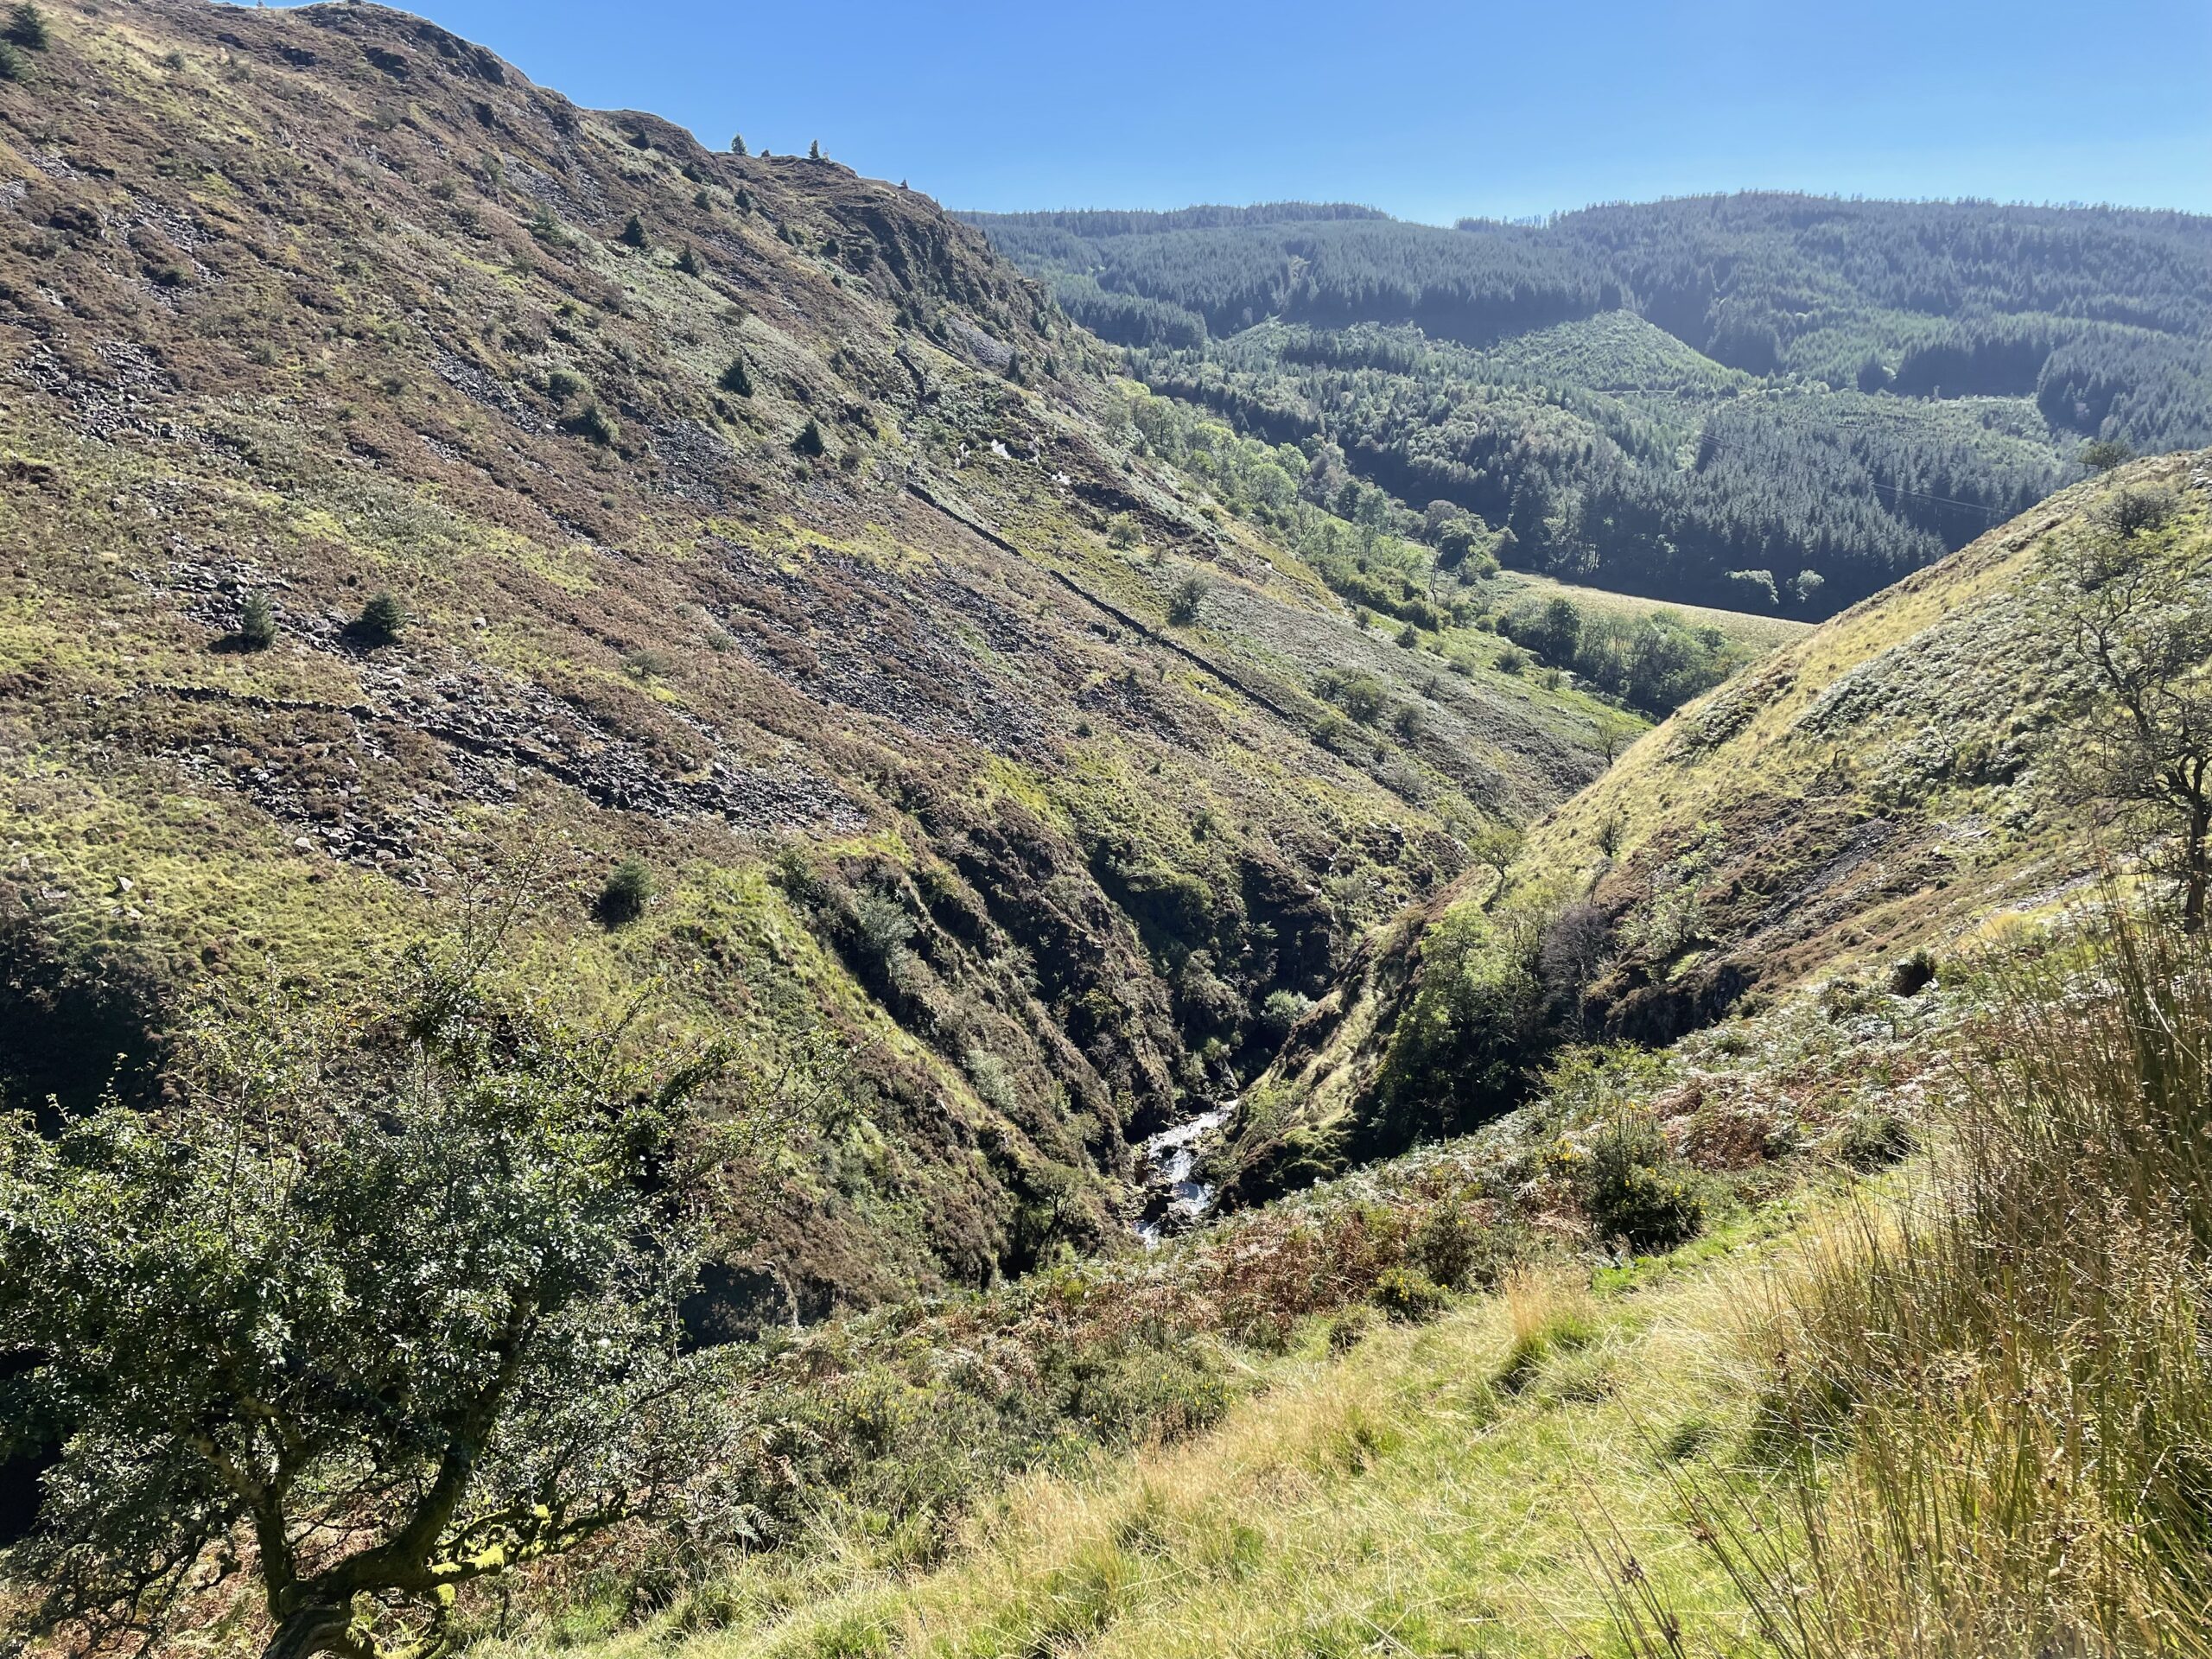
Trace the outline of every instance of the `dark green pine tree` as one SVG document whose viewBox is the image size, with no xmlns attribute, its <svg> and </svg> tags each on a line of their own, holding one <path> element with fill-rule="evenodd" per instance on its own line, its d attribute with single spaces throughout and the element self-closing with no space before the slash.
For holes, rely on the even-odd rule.
<svg viewBox="0 0 2212 1659">
<path fill-rule="evenodd" d="M 244 649 L 257 652 L 265 650 L 274 644 L 277 636 L 277 626 L 272 606 L 265 595 L 255 594 L 247 596 L 243 604 L 236 638 Z"/>
<path fill-rule="evenodd" d="M 632 248 L 642 250 L 648 245 L 646 232 L 639 216 L 633 213 L 628 219 L 619 238 L 623 244 Z"/>
</svg>

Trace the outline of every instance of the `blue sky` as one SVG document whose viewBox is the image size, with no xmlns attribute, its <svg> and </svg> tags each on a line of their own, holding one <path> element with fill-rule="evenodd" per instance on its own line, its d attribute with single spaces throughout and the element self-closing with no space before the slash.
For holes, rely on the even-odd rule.
<svg viewBox="0 0 2212 1659">
<path fill-rule="evenodd" d="M 798 151 L 817 137 L 832 156 L 963 207 L 1164 207 L 1286 198 L 1359 200 L 1420 220 L 1534 213 L 1601 200 L 1766 186 L 1859 194 L 2115 202 L 2212 211 L 2212 4 L 2204 0 L 2111 0 L 1760 4 L 1732 0 L 1463 4 L 1162 3 L 806 3 L 740 7 L 684 0 L 419 0 L 428 15 L 588 106 L 652 109 L 719 146 L 739 130 L 753 147 Z"/>
</svg>

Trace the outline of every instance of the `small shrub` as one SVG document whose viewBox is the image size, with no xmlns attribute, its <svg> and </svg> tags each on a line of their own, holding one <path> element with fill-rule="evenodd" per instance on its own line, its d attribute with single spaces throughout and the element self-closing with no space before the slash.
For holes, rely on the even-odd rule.
<svg viewBox="0 0 2212 1659">
<path fill-rule="evenodd" d="M 619 424 L 595 402 L 590 402 L 581 411 L 562 423 L 565 429 L 601 447 L 612 447 L 619 435 Z"/>
<path fill-rule="evenodd" d="M 401 602 L 386 589 L 375 594 L 365 604 L 352 630 L 357 638 L 368 646 L 376 647 L 392 644 L 406 628 L 410 619 Z"/>
<path fill-rule="evenodd" d="M 1363 725 L 1372 725 L 1382 718 L 1389 705 L 1388 687 L 1378 678 L 1360 671 L 1325 670 L 1313 682 L 1316 695 L 1339 706 L 1350 717 Z"/>
<path fill-rule="evenodd" d="M 792 442 L 793 450 L 803 457 L 819 458 L 826 452 L 826 444 L 817 422 L 810 418 Z"/>
<path fill-rule="evenodd" d="M 0 40 L 0 82 L 11 82 L 20 80 L 24 74 L 27 66 L 22 53 L 16 48 L 3 40 Z"/>
<path fill-rule="evenodd" d="M 1373 1327 L 1373 1316 L 1366 1306 L 1355 1305 L 1341 1311 L 1331 1319 L 1326 1331 L 1327 1347 L 1332 1353 L 1339 1355 L 1348 1352 L 1367 1338 Z"/>
<path fill-rule="evenodd" d="M 1128 512 L 1114 514 L 1108 524 L 1108 539 L 1109 545 L 1118 550 L 1127 550 L 1138 544 L 1141 538 L 1136 522 Z"/>
<path fill-rule="evenodd" d="M 633 855 L 620 860 L 608 877 L 595 903 L 596 914 L 607 927 L 623 926 L 642 917 L 653 895 L 653 882 L 649 866 Z"/>
<path fill-rule="evenodd" d="M 1402 627 L 1396 637 L 1396 643 L 1401 649 L 1412 650 L 1417 647 L 1420 640 L 1419 630 L 1408 622 Z"/>
<path fill-rule="evenodd" d="M 50 43 L 50 29 L 45 16 L 37 6 L 27 1 L 12 8 L 4 35 L 5 41 L 11 45 L 30 50 L 45 50 Z"/>
<path fill-rule="evenodd" d="M 722 388 L 736 396 L 748 397 L 753 395 L 753 389 L 746 364 L 741 357 L 734 357 L 722 373 L 718 383 Z"/>
<path fill-rule="evenodd" d="M 1910 1126 L 1899 1116 L 1882 1109 L 1854 1113 L 1837 1128 L 1829 1144 L 1836 1161 L 1858 1173 L 1868 1173 L 1898 1162 L 1913 1150 L 1916 1138 Z"/>
<path fill-rule="evenodd" d="M 1425 1274 L 1409 1267 L 1387 1269 L 1379 1277 L 1372 1293 L 1372 1300 L 1393 1320 L 1406 1323 L 1425 1323 L 1442 1313 L 1447 1300 L 1446 1292 Z"/>
<path fill-rule="evenodd" d="M 1910 999 L 1937 980 L 1937 965 L 1933 954 L 1924 947 L 1917 949 L 1895 963 L 1890 973 L 1889 988 L 1891 995 Z"/>
<path fill-rule="evenodd" d="M 1593 1234 L 1601 1243 L 1619 1243 L 1637 1253 L 1671 1249 L 1695 1236 L 1703 1224 L 1703 1202 L 1686 1173 L 1669 1152 L 1655 1123 L 1642 1116 L 1624 1116 L 1598 1133 L 1586 1157 L 1578 1161 L 1574 1179 Z"/>
<path fill-rule="evenodd" d="M 644 250 L 648 245 L 647 234 L 639 216 L 634 213 L 629 216 L 618 238 L 622 244 L 634 249 Z"/>
<path fill-rule="evenodd" d="M 276 622 L 273 608 L 265 595 L 256 594 L 248 596 L 242 605 L 237 634 L 239 645 L 248 651 L 264 651 L 274 644 L 277 634 Z"/>
<path fill-rule="evenodd" d="M 1170 597 L 1166 611 L 1167 620 L 1172 626 L 1186 626 L 1197 620 L 1209 588 L 1204 579 L 1194 573 L 1185 577 Z"/>
<path fill-rule="evenodd" d="M 1447 1289 L 1463 1288 L 1476 1274 L 1478 1264 L 1487 1253 L 1484 1231 L 1455 1205 L 1445 1205 L 1431 1211 L 1417 1226 L 1409 1243 L 1411 1257 L 1426 1275 Z"/>
<path fill-rule="evenodd" d="M 676 260 L 676 268 L 682 273 L 696 277 L 702 275 L 704 268 L 693 246 L 687 243 Z"/>
<path fill-rule="evenodd" d="M 2095 516 L 2101 525 L 2123 540 L 2162 528 L 2172 517 L 2177 505 L 2174 494 L 2168 490 L 2130 487 L 2120 491 L 2100 506 Z"/>
<path fill-rule="evenodd" d="M 1279 1039 L 1288 1032 L 1311 1005 L 1310 1000 L 1299 992 L 1286 988 L 1271 991 L 1263 1001 L 1258 1014 L 1259 1024 L 1272 1036 Z"/>
</svg>

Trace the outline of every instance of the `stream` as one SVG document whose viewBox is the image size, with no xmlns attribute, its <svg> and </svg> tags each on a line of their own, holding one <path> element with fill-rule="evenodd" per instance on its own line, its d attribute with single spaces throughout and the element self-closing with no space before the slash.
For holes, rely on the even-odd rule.
<svg viewBox="0 0 2212 1659">
<path fill-rule="evenodd" d="M 1154 1135 L 1142 1143 L 1146 1203 L 1134 1230 L 1147 1248 L 1156 1247 L 1168 1233 L 1182 1230 L 1203 1219 L 1213 1203 L 1214 1188 L 1192 1178 L 1201 1139 L 1229 1121 L 1237 1104 L 1234 1100 Z"/>
</svg>

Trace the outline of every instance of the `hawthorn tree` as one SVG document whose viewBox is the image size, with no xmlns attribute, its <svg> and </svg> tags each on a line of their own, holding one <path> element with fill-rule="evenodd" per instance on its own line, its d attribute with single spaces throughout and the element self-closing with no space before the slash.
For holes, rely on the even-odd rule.
<svg viewBox="0 0 2212 1659">
<path fill-rule="evenodd" d="M 709 1356 L 683 1352 L 677 1311 L 695 1270 L 678 1172 L 694 1098 L 720 1062 L 705 1053 L 660 1075 L 620 1056 L 610 1035 L 568 1030 L 534 1006 L 486 992 L 477 957 L 423 952 L 373 1014 L 322 1017 L 276 1000 L 189 1032 L 168 1103 L 149 1113 L 111 1103 L 43 1139 L 28 1114 L 0 1121 L 0 1358 L 10 1359 L 0 1411 L 14 1438 L 60 1441 L 32 1534 L 9 1551 L 8 1576 L 44 1593 L 19 1614 L 29 1632 L 156 1652 L 180 1606 L 235 1572 L 256 1576 L 270 1624 L 266 1659 L 431 1659 L 451 1645 L 450 1612 L 461 1589 L 646 1515 L 711 1525 L 707 1469 L 725 1430 Z"/>
<path fill-rule="evenodd" d="M 2059 545 L 2056 563 L 2061 639 L 2097 705 L 2096 716 L 2070 733 L 2058 769 L 2076 796 L 2137 809 L 2170 824 L 2186 931 L 2202 930 L 2212 882 L 2212 567 L 2201 538 L 2183 547 L 2160 535 L 2172 503 L 2145 507 L 2125 491 L 2087 529 Z"/>
</svg>

